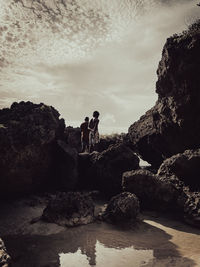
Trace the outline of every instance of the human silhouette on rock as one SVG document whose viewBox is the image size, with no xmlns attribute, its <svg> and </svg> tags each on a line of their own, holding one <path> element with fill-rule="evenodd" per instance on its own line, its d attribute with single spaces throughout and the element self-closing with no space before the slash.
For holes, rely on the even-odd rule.
<svg viewBox="0 0 200 267">
<path fill-rule="evenodd" d="M 94 111 L 93 113 L 93 117 L 90 121 L 89 126 L 90 131 L 89 136 L 89 152 L 91 153 L 93 150 L 94 152 L 95 146 L 98 142 L 99 144 L 99 133 L 98 129 L 99 119 L 98 120 L 100 113 L 98 111 Z"/>
<path fill-rule="evenodd" d="M 81 127 L 81 138 L 82 152 L 89 152 L 89 136 L 90 132 L 89 125 L 89 117 L 85 117 L 85 121 L 81 124 L 80 129 Z"/>
</svg>

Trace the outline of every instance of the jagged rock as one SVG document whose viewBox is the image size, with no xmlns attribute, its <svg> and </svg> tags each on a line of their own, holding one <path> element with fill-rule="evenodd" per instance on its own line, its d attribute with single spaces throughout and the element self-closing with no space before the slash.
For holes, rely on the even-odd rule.
<svg viewBox="0 0 200 267">
<path fill-rule="evenodd" d="M 133 145 L 143 159 L 155 166 L 160 166 L 163 160 L 175 154 L 184 152 L 187 149 L 194 149 L 200 147 L 200 139 L 197 133 L 200 133 L 200 95 L 199 91 L 200 77 L 199 73 L 200 63 L 199 55 L 200 45 L 200 31 L 191 30 L 181 35 L 176 35 L 168 39 L 163 49 L 162 58 L 159 64 L 157 72 L 158 76 L 158 80 L 156 84 L 156 91 L 158 94 L 158 100 L 155 106 L 150 110 L 129 128 L 129 135 Z M 197 27 L 200 29 L 200 25 Z"/>
<path fill-rule="evenodd" d="M 108 204 L 106 209 L 102 216 L 104 220 L 109 221 L 113 223 L 128 222 L 135 222 L 138 216 L 140 211 L 140 207 L 138 199 L 134 194 L 127 192 L 123 192 L 111 198 L 111 199 Z"/>
<path fill-rule="evenodd" d="M 56 195 L 55 199 L 50 200 L 50 201 L 47 206 L 44 210 L 42 215 L 42 219 L 48 222 L 55 223 L 62 226 L 69 226 L 69 227 L 73 226 L 82 225 L 90 223 L 94 221 L 94 203 L 92 199 L 89 194 L 85 194 L 78 192 L 70 192 L 66 193 L 60 193 Z"/>
<path fill-rule="evenodd" d="M 14 102 L 9 110 L 8 108 L 0 110 L 0 148 L 1 146 L 0 155 L 1 160 L 0 163 L 0 190 L 1 196 L 5 195 L 10 196 L 16 194 L 26 193 L 36 189 L 41 189 L 43 185 L 48 185 L 51 176 L 53 163 L 54 163 L 55 141 L 63 135 L 65 125 L 63 119 L 59 119 L 59 113 L 52 107 L 42 104 L 34 104 L 30 102 L 22 102 L 18 103 Z"/>
<path fill-rule="evenodd" d="M 123 172 L 130 170 L 139 168 L 139 158 L 135 155 L 131 149 L 126 146 L 122 144 L 118 144 L 111 146 L 106 150 L 100 153 L 98 152 L 94 152 L 90 154 L 79 154 L 79 182 L 82 188 L 83 189 L 98 190 L 108 195 L 115 195 L 121 191 L 121 186 L 122 176 Z"/>
<path fill-rule="evenodd" d="M 65 133 L 64 131 L 65 138 L 65 142 L 69 145 L 74 148 L 80 153 L 82 151 L 81 142 L 81 131 L 79 127 L 75 128 L 71 127 L 73 126 L 69 126 L 65 128 Z"/>
<path fill-rule="evenodd" d="M 199 190 L 200 188 L 200 149 L 196 149 L 198 150 L 187 150 L 183 153 L 180 153 L 169 158 L 164 161 L 160 167 L 158 171 L 158 175 L 161 176 L 166 176 L 170 179 L 174 174 L 180 180 L 184 182 L 185 184 L 189 186 L 192 191 Z"/>
<path fill-rule="evenodd" d="M 123 190 L 128 191 L 135 194 L 139 199 L 142 207 L 154 210 L 167 210 L 165 209 L 172 210 L 179 209 L 179 206 L 175 204 L 182 193 L 182 187 L 180 188 L 174 184 L 167 180 L 163 180 L 154 174 L 147 170 L 140 169 L 135 171 L 130 171 L 123 173 L 122 182 L 122 186 Z"/>
<path fill-rule="evenodd" d="M 11 259 L 6 250 L 6 248 L 2 239 L 0 237 L 0 267 L 9 267 L 10 265 L 10 263 Z"/>
</svg>

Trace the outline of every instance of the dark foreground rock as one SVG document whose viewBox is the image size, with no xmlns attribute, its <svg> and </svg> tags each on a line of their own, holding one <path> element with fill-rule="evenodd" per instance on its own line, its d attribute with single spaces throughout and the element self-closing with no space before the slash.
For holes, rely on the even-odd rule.
<svg viewBox="0 0 200 267">
<path fill-rule="evenodd" d="M 187 195 L 187 199 L 185 203 L 184 204 L 184 218 L 185 222 L 186 222 L 191 225 L 196 227 L 200 228 L 200 193 L 198 192 L 188 192 Z"/>
<path fill-rule="evenodd" d="M 100 153 L 98 152 L 94 152 L 90 154 L 79 154 L 79 172 L 80 176 L 79 179 L 80 185 L 83 189 L 87 189 L 98 190 L 110 196 L 114 195 L 120 192 L 121 188 L 122 176 L 123 172 L 139 168 L 139 158 L 135 155 L 131 149 L 126 146 L 122 144 L 118 144 L 111 146 L 106 150 Z"/>
<path fill-rule="evenodd" d="M 180 208 L 175 204 L 182 192 L 182 187 L 180 188 L 169 181 L 165 181 L 160 179 L 159 177 L 147 170 L 141 170 L 131 171 L 123 173 L 122 184 L 123 190 L 134 193 L 138 197 L 141 202 L 141 206 L 144 208 L 163 211 L 168 210 L 175 210 Z"/>
<path fill-rule="evenodd" d="M 34 104 L 30 102 L 22 102 L 18 103 L 13 103 L 10 109 L 7 108 L 0 110 L 0 159 L 0 192 L 1 196 L 5 195 L 10 197 L 16 194 L 27 193 L 34 190 L 40 190 L 49 184 L 55 157 L 55 141 L 62 137 L 65 125 L 63 119 L 59 119 L 59 113 L 52 107 L 42 104 Z"/>
<path fill-rule="evenodd" d="M 10 263 L 11 259 L 6 250 L 3 240 L 0 238 L 0 267 L 9 267 L 10 265 Z"/>
<path fill-rule="evenodd" d="M 126 172 L 123 175 L 123 180 L 122 185 L 124 190 L 134 193 L 138 198 L 140 202 L 142 208 L 150 210 L 155 210 L 165 212 L 172 212 L 181 218 L 186 222 L 196 227 L 200 228 L 200 193 L 196 192 L 191 192 L 188 187 L 186 187 L 184 183 L 177 178 L 174 174 L 170 176 L 166 175 L 161 176 L 157 174 L 156 175 L 146 170 L 138 170 L 134 171 Z"/>
<path fill-rule="evenodd" d="M 56 178 L 54 182 L 58 189 L 62 191 L 70 191 L 75 190 L 78 183 L 78 153 L 76 149 L 67 144 L 63 141 L 58 139 L 57 144 L 57 148 L 55 154 L 55 163 L 54 161 L 55 170 L 54 177 Z"/>
<path fill-rule="evenodd" d="M 199 71 L 200 65 L 199 55 L 200 45 L 200 22 L 195 30 L 191 28 L 188 32 L 168 38 L 163 50 L 162 57 L 157 70 L 158 78 L 156 86 L 156 91 L 158 94 L 158 100 L 155 106 L 150 110 L 129 128 L 129 135 L 133 145 L 143 159 L 155 166 L 159 166 L 163 160 L 170 157 L 175 154 L 184 152 L 187 149 L 195 149 L 200 147 L 200 139 L 198 134 L 200 131 L 200 93 L 199 89 L 200 79 Z"/>
<path fill-rule="evenodd" d="M 124 192 L 112 197 L 112 198 L 109 202 L 105 211 L 103 214 L 102 218 L 107 221 L 110 222 L 115 223 L 119 223 L 123 222 L 130 223 L 128 222 L 134 223 L 137 219 L 140 211 L 140 207 L 138 199 L 134 194 L 128 192 Z"/>
<path fill-rule="evenodd" d="M 56 199 L 50 200 L 50 201 L 47 206 L 44 210 L 42 215 L 42 219 L 48 222 L 55 223 L 62 226 L 66 226 L 70 227 L 75 226 L 82 225 L 90 223 L 94 221 L 94 203 L 92 199 L 89 195 L 90 194 L 85 194 L 78 192 L 69 192 L 67 193 L 60 193 L 54 198 Z"/>
<path fill-rule="evenodd" d="M 198 150 L 187 150 L 183 153 L 180 153 L 169 158 L 165 160 L 158 170 L 158 175 L 161 176 L 165 176 L 169 177 L 169 179 L 175 175 L 179 180 L 183 181 L 186 185 L 190 187 L 191 191 L 199 191 L 200 189 L 200 149 L 196 149 Z"/>
</svg>

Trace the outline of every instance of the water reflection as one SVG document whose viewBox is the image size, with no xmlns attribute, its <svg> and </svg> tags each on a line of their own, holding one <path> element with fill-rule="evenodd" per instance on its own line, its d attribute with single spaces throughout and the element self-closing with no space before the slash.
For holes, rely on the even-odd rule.
<svg viewBox="0 0 200 267">
<path fill-rule="evenodd" d="M 190 259 L 181 256 L 177 249 L 176 245 L 170 241 L 172 237 L 164 231 L 158 228 L 143 222 L 135 229 L 126 229 L 103 223 L 99 224 L 94 224 L 68 229 L 56 234 L 44 236 L 40 235 L 28 235 L 2 236 L 8 251 L 12 258 L 12 267 L 88 267 L 92 266 L 99 267 L 140 267 L 156 267 L 165 266 L 182 267 L 195 266 L 194 262 Z M 45 225 L 39 223 L 37 227 L 45 227 Z"/>
<path fill-rule="evenodd" d="M 70 267 L 77 267 L 79 266 L 84 267 L 88 267 L 92 266 L 101 267 L 109 266 L 110 267 L 120 267 L 124 266 L 129 267 L 135 267 L 139 267 L 147 263 L 154 258 L 153 254 L 153 250 L 136 250 L 133 246 L 129 248 L 120 249 L 114 248 L 107 248 L 97 240 L 95 247 L 95 254 L 93 254 L 91 258 L 81 253 L 85 252 L 80 249 L 75 253 L 59 253 L 60 263 L 60 267 Z"/>
</svg>

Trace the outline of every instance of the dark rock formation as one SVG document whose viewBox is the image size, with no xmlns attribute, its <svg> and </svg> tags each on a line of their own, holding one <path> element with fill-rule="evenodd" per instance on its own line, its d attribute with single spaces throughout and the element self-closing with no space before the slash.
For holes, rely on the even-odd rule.
<svg viewBox="0 0 200 267">
<path fill-rule="evenodd" d="M 122 144 L 118 144 L 111 146 L 106 150 L 100 153 L 98 152 L 94 152 L 90 154 L 83 154 L 85 153 L 79 155 L 79 183 L 82 189 L 98 190 L 110 196 L 117 194 L 121 191 L 121 186 L 122 176 L 123 172 L 139 168 L 139 161 L 138 157 L 134 154 L 132 150 L 126 146 Z"/>
<path fill-rule="evenodd" d="M 81 132 L 79 127 L 75 128 L 74 128 L 70 126 L 69 126 L 65 128 L 65 133 L 64 131 L 65 138 L 65 142 L 69 145 L 74 148 L 80 153 L 82 149 L 81 144 Z"/>
<path fill-rule="evenodd" d="M 41 189 L 43 185 L 48 185 L 51 175 L 52 167 L 55 159 L 54 156 L 55 148 L 54 144 L 57 139 L 62 138 L 65 125 L 63 119 L 59 119 L 59 113 L 52 107 L 42 104 L 34 104 L 30 102 L 22 102 L 18 103 L 13 103 L 10 109 L 7 108 L 0 110 L 0 159 L 0 190 L 1 196 L 5 195 L 9 196 L 16 194 L 26 193 L 35 190 Z"/>
<path fill-rule="evenodd" d="M 105 211 L 102 217 L 103 217 L 104 220 L 114 223 L 127 222 L 125 223 L 131 222 L 135 222 L 138 216 L 140 211 L 140 207 L 138 199 L 134 194 L 128 192 L 124 192 L 112 197 L 112 198 L 109 202 Z"/>
<path fill-rule="evenodd" d="M 11 259 L 6 250 L 4 243 L 0 237 L 0 267 L 9 267 L 10 265 L 10 261 Z"/>
<path fill-rule="evenodd" d="M 94 203 L 92 199 L 89 194 L 85 194 L 78 192 L 69 192 L 67 193 L 60 193 L 56 195 L 55 199 L 51 200 L 50 201 L 47 206 L 44 210 L 42 215 L 42 219 L 48 222 L 55 223 L 59 225 L 66 226 L 70 226 L 68 227 L 82 225 L 90 223 L 94 221 Z"/>
<path fill-rule="evenodd" d="M 199 70 L 200 66 L 200 60 L 199 56 L 200 46 L 200 32 L 191 28 L 189 31 L 180 35 L 176 35 L 168 39 L 163 49 L 162 58 L 159 64 L 157 72 L 158 76 L 158 80 L 156 86 L 156 91 L 158 94 L 158 100 L 155 106 L 150 110 L 129 128 L 129 136 L 135 148 L 143 159 L 155 166 L 159 166 L 163 160 L 177 153 L 183 152 L 187 149 L 194 149 L 200 147 L 200 139 L 197 133 L 200 133 L 200 92 L 199 88 L 200 80 Z"/>
<path fill-rule="evenodd" d="M 55 154 L 55 164 L 54 162 L 55 168 L 55 172 L 54 177 L 56 177 L 55 181 L 55 186 L 62 191 L 68 191 L 75 190 L 78 182 L 78 153 L 76 149 L 71 147 L 63 141 L 58 139 L 57 144 L 57 148 Z"/>
<path fill-rule="evenodd" d="M 162 180 L 157 176 L 147 170 L 141 170 L 131 171 L 123 173 L 122 184 L 123 190 L 128 191 L 135 194 L 139 199 L 143 208 L 154 210 L 162 210 L 160 211 L 180 209 L 176 204 L 177 200 L 182 193 L 182 187 L 180 188 L 171 182 L 166 180 Z"/>
<path fill-rule="evenodd" d="M 196 227 L 200 227 L 200 192 L 191 192 L 188 187 L 173 174 L 171 175 L 162 173 L 162 176 L 154 174 L 146 170 L 137 170 L 136 171 L 124 172 L 123 177 L 122 185 L 124 190 L 134 193 L 138 198 L 140 202 L 142 208 L 153 210 L 169 212 L 174 212 L 188 223 Z"/>
<path fill-rule="evenodd" d="M 170 178 L 174 175 L 179 179 L 185 183 L 185 185 L 189 186 L 192 191 L 200 190 L 200 149 L 196 149 L 198 150 L 187 150 L 183 153 L 180 153 L 169 158 L 164 161 L 160 167 L 158 171 L 158 175 L 161 176 L 166 176 Z"/>
</svg>

